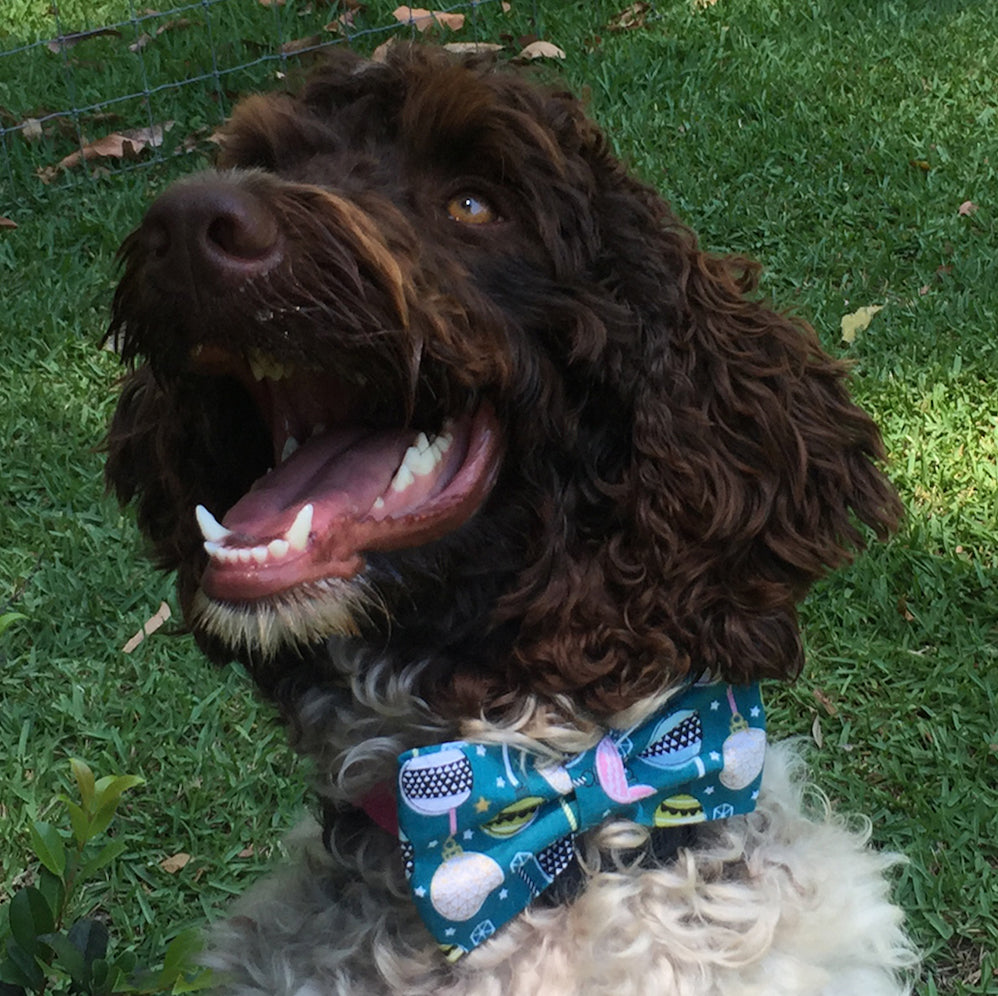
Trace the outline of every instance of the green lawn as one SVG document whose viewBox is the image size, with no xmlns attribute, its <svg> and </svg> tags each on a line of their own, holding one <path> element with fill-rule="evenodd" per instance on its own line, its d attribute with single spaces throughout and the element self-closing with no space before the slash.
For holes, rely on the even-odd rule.
<svg viewBox="0 0 998 996">
<path fill-rule="evenodd" d="M 927 959 L 920 996 L 998 992 L 998 334 L 998 176 L 998 25 L 992 0 L 722 0 L 700 11 L 685 0 L 657 2 L 642 28 L 614 33 L 607 26 L 625 2 L 538 2 L 538 22 L 515 0 L 510 15 L 486 9 L 457 37 L 491 41 L 537 33 L 568 53 L 558 70 L 586 96 L 623 156 L 666 194 L 712 249 L 747 251 L 765 261 L 769 295 L 813 320 L 827 347 L 856 361 L 855 392 L 881 422 L 909 515 L 901 535 L 818 587 L 803 608 L 811 668 L 794 688 L 770 692 L 773 732 L 821 739 L 811 752 L 816 776 L 841 808 L 873 816 L 876 844 L 908 855 L 896 889 Z M 0 610 L 26 614 L 0 641 L 0 901 L 24 878 L 28 821 L 48 813 L 68 783 L 68 756 L 82 756 L 98 771 L 143 774 L 116 826 L 129 848 L 88 900 L 112 916 L 117 941 L 155 959 L 175 932 L 213 916 L 262 872 L 304 807 L 306 776 L 285 749 L 281 730 L 235 670 L 212 674 L 187 638 L 161 630 L 127 656 L 120 648 L 172 591 L 143 561 L 134 525 L 102 493 L 99 441 L 114 400 L 116 360 L 98 349 L 115 280 L 114 250 L 149 201 L 171 178 L 200 164 L 200 154 L 86 179 L 78 170 L 40 181 L 34 171 L 56 163 L 79 143 L 75 126 L 58 119 L 34 145 L 10 130 L 0 146 L 0 213 L 19 227 L 0 231 Z M 97 37 L 58 55 L 40 46 L 0 59 L 0 127 L 133 91 L 211 68 L 204 30 L 180 27 L 162 33 L 138 70 L 130 34 Z M 176 121 L 167 150 L 203 141 L 236 95 L 294 66 L 270 62 L 206 83 L 156 94 L 151 119 Z M 215 57 L 242 61 L 266 52 L 276 24 L 285 40 L 309 35 L 317 23 L 290 1 L 280 12 L 243 0 L 210 8 Z M 55 33 L 46 2 L 2 0 L 0 50 Z M 79 119 L 86 137 L 149 124 L 150 113 L 134 99 Z M 64 31 L 123 16 L 127 2 L 62 5 Z M 850 347 L 839 344 L 841 317 L 869 304 L 883 307 Z M 394 3 L 372 2 L 364 15 L 367 26 L 385 25 Z M 193 859 L 172 875 L 159 862 L 182 851 Z M 359 39 L 367 50 L 385 38 L 383 32 Z"/>
</svg>

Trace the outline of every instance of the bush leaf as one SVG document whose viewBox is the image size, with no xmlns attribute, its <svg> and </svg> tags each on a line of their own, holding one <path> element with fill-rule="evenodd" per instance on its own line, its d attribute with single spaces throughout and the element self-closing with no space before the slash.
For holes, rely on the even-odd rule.
<svg viewBox="0 0 998 996">
<path fill-rule="evenodd" d="M 53 914 L 45 897 L 36 887 L 24 887 L 16 892 L 10 902 L 8 909 L 8 916 L 12 935 L 19 945 L 28 953 L 33 954 L 38 948 L 38 936 L 53 931 L 55 926 Z"/>
<path fill-rule="evenodd" d="M 65 845 L 61 834 L 49 824 L 41 821 L 34 821 L 30 827 L 30 835 L 33 850 L 42 865 L 56 875 L 62 877 L 66 868 L 66 858 Z"/>
<path fill-rule="evenodd" d="M 83 760 L 72 758 L 70 762 L 71 769 L 77 784 L 81 801 L 85 810 L 92 812 L 95 792 L 95 779 L 92 769 Z"/>
</svg>

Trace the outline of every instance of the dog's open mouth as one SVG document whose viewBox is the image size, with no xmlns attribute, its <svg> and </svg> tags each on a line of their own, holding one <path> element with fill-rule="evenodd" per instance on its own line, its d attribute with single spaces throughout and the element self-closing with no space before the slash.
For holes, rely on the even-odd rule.
<svg viewBox="0 0 998 996">
<path fill-rule="evenodd" d="M 368 386 L 317 370 L 296 370 L 253 350 L 244 358 L 206 347 L 199 351 L 194 363 L 201 371 L 238 380 L 249 393 L 272 436 L 274 465 L 217 521 L 217 511 L 199 505 L 195 511 L 209 557 L 201 585 L 208 598 L 225 602 L 258 601 L 322 579 L 354 577 L 363 567 L 365 553 L 418 546 L 438 539 L 467 522 L 488 495 L 498 471 L 503 446 L 495 414 L 487 402 L 448 417 L 436 426 L 386 426 L 363 415 L 370 409 L 362 402 Z"/>
</svg>

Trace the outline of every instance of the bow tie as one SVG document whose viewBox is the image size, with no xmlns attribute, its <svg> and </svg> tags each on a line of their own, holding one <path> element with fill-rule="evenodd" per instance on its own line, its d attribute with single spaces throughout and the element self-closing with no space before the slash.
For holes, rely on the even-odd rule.
<svg viewBox="0 0 998 996">
<path fill-rule="evenodd" d="M 399 832 L 410 886 L 418 912 L 450 960 L 457 960 L 515 917 L 574 861 L 576 835 L 614 817 L 653 827 L 667 827 L 719 819 L 754 810 L 765 754 L 764 712 L 758 685 L 733 687 L 723 683 L 691 684 L 654 716 L 628 731 L 610 730 L 595 747 L 557 762 L 510 745 L 456 741 L 409 751 L 399 756 Z"/>
</svg>

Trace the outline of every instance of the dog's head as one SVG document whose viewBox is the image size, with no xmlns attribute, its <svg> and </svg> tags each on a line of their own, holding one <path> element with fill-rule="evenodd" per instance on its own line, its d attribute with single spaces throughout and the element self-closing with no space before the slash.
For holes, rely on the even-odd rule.
<svg viewBox="0 0 998 996">
<path fill-rule="evenodd" d="M 115 298 L 111 335 L 131 365 L 109 436 L 108 481 L 122 501 L 137 501 L 139 523 L 163 568 L 176 568 L 184 615 L 210 657 L 241 657 L 268 692 L 285 679 L 323 681 L 321 648 L 329 638 L 370 640 L 405 663 L 433 660 L 424 694 L 443 712 L 474 714 L 524 695 L 566 695 L 597 714 L 614 710 L 707 667 L 735 682 L 796 673 L 801 653 L 794 606 L 813 581 L 864 544 L 862 522 L 883 536 L 898 518 L 898 500 L 876 464 L 883 454 L 876 427 L 846 396 L 843 366 L 826 356 L 809 328 L 770 309 L 753 297 L 757 268 L 747 260 L 706 255 L 655 193 L 628 174 L 576 100 L 505 71 L 416 47 L 396 50 L 380 65 L 341 52 L 296 96 L 256 96 L 241 102 L 225 132 L 217 170 L 178 183 L 160 198 L 122 248 L 124 274 Z"/>
</svg>

